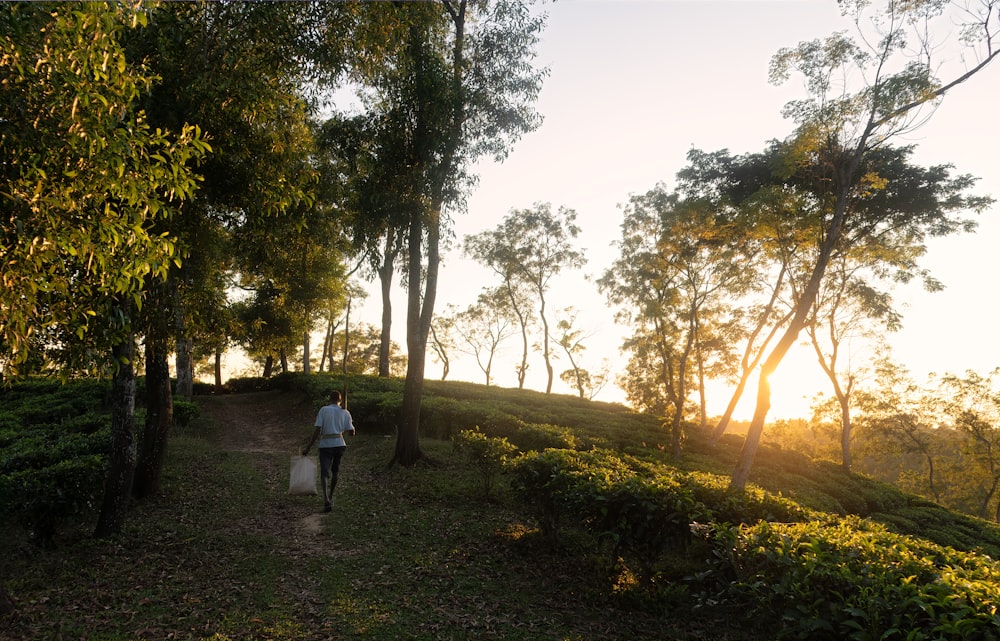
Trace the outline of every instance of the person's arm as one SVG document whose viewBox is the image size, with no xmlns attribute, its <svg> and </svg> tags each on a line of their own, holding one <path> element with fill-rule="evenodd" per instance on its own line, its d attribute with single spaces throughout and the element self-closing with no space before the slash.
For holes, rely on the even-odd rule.
<svg viewBox="0 0 1000 641">
<path fill-rule="evenodd" d="M 346 411 L 348 417 L 349 427 L 346 431 L 348 431 L 352 436 L 357 434 L 356 433 L 355 427 L 353 423 L 353 419 L 350 412 Z"/>
<path fill-rule="evenodd" d="M 302 456 L 306 456 L 314 443 L 320 434 L 320 427 L 315 427 L 314 431 L 308 443 L 305 447 L 301 452 Z"/>
</svg>

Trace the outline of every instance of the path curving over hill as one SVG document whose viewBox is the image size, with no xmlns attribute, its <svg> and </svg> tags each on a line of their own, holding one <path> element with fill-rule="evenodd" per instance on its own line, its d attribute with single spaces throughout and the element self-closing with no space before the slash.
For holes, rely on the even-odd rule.
<svg viewBox="0 0 1000 641">
<path fill-rule="evenodd" d="M 315 416 L 315 410 L 305 394 L 280 391 L 259 392 L 214 396 L 198 397 L 198 404 L 217 427 L 215 439 L 224 450 L 258 453 L 292 453 L 301 448 L 309 438 Z"/>
<path fill-rule="evenodd" d="M 198 397 L 197 401 L 206 417 L 212 421 L 216 428 L 213 439 L 225 451 L 248 453 L 254 455 L 254 464 L 265 480 L 272 496 L 281 497 L 287 490 L 289 461 L 287 457 L 297 453 L 308 441 L 315 417 L 315 409 L 306 394 L 278 390 L 227 395 Z M 319 512 L 320 500 L 316 500 L 317 511 L 299 517 L 296 522 L 301 534 L 321 535 L 323 531 L 323 518 Z M 290 515 L 282 514 L 280 518 L 261 521 L 283 527 Z M 280 502 L 277 507 L 281 512 L 290 509 L 288 505 Z"/>
</svg>

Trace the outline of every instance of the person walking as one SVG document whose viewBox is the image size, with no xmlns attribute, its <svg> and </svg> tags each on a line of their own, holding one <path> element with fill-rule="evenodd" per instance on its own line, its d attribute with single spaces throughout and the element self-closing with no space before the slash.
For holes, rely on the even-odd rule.
<svg viewBox="0 0 1000 641">
<path fill-rule="evenodd" d="M 340 464 L 346 449 L 346 442 L 343 436 L 345 432 L 352 435 L 356 433 L 350 413 L 341 407 L 341 394 L 337 389 L 329 393 L 329 403 L 320 409 L 315 420 L 315 428 L 309 442 L 302 451 L 302 455 L 306 456 L 314 443 L 319 439 L 318 448 L 324 499 L 324 512 L 331 512 L 333 503 L 333 492 L 337 483 Z"/>
</svg>

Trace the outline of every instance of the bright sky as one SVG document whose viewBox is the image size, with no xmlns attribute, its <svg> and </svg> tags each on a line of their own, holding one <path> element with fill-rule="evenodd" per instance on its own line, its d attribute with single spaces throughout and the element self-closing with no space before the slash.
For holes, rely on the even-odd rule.
<svg viewBox="0 0 1000 641">
<path fill-rule="evenodd" d="M 527 208 L 540 201 L 576 209 L 583 232 L 578 244 L 590 260 L 583 273 L 598 278 L 616 258 L 612 242 L 620 239 L 621 203 L 663 181 L 670 189 L 691 148 L 741 153 L 761 151 L 768 140 L 785 138 L 793 128 L 779 113 L 788 100 L 806 96 L 797 77 L 778 88 L 768 83 L 768 63 L 776 50 L 847 28 L 833 0 L 715 1 L 561 0 L 545 6 L 550 18 L 539 49 L 539 63 L 551 67 L 537 106 L 546 119 L 541 128 L 522 139 L 504 164 L 485 163 L 480 169 L 480 184 L 469 200 L 469 212 L 456 220 L 456 238 L 496 227 L 511 208 Z M 930 295 L 913 288 L 898 291 L 897 300 L 906 302 L 903 331 L 887 337 L 897 358 L 922 383 L 929 372 L 986 371 L 1000 364 L 992 335 L 995 324 L 994 263 L 1000 230 L 996 207 L 982 217 L 979 233 L 932 243 L 924 263 L 947 289 Z M 917 143 L 916 161 L 925 165 L 953 163 L 957 172 L 981 177 L 978 192 L 1000 197 L 1000 163 L 996 163 L 1000 66 L 996 64 L 947 96 L 930 123 L 902 142 Z M 581 310 L 580 324 L 593 332 L 582 366 L 596 371 L 603 357 L 620 364 L 626 359 L 618 351 L 623 336 L 597 287 L 579 274 L 560 277 L 554 285 L 551 309 L 572 305 Z M 804 416 L 811 396 L 828 388 L 808 348 L 796 347 L 774 378 L 772 418 Z M 450 303 L 464 307 L 474 302 L 483 285 L 495 285 L 492 275 L 462 258 L 457 247 L 445 255 L 439 287 L 438 312 Z M 494 367 L 494 384 L 516 387 L 517 340 L 510 340 L 507 352 Z M 471 357 L 461 355 L 449 378 L 483 382 L 484 378 Z M 396 288 L 393 340 L 405 346 L 405 296 Z M 544 390 L 546 376 L 540 354 L 532 359 L 526 386 Z M 363 309 L 366 320 L 378 325 L 378 295 L 373 294 Z M 610 385 L 597 399 L 623 401 L 622 392 Z M 428 357 L 427 378 L 439 378 L 441 367 Z M 725 387 L 713 399 L 718 412 L 729 398 Z M 752 400 L 740 407 L 742 416 L 752 413 Z M 557 379 L 554 391 L 572 393 Z M 557 375 L 569 364 L 556 362 Z"/>
</svg>

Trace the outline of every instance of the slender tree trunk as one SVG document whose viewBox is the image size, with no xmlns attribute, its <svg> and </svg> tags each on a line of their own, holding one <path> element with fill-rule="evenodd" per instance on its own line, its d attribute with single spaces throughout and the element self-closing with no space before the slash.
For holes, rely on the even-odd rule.
<svg viewBox="0 0 1000 641">
<path fill-rule="evenodd" d="M 348 373 L 348 360 L 350 345 L 350 323 L 351 301 L 352 300 L 348 299 L 347 306 L 345 313 L 345 336 L 342 363 L 342 372 L 345 377 L 345 381 Z"/>
<path fill-rule="evenodd" d="M 181 299 L 179 288 L 175 280 L 172 285 L 172 289 L 174 301 L 174 316 L 176 343 L 175 356 L 176 385 L 175 396 L 190 401 L 193 397 L 193 367 L 192 356 L 193 346 L 187 330 L 185 308 Z"/>
<path fill-rule="evenodd" d="M 268 354 L 265 359 L 263 374 L 262 373 L 263 378 L 267 379 L 271 377 L 273 372 L 274 358 L 272 354 Z"/>
<path fill-rule="evenodd" d="M 328 321 L 324 337 L 323 346 L 321 352 L 321 357 L 318 366 L 318 373 L 324 373 L 326 362 L 329 349 L 330 335 L 331 326 Z"/>
<path fill-rule="evenodd" d="M 288 359 L 287 354 L 284 347 L 281 347 L 279 351 L 279 360 L 282 373 L 288 373 Z"/>
<path fill-rule="evenodd" d="M 392 231 L 387 233 L 383 256 L 383 262 L 378 271 L 382 308 L 378 372 L 378 377 L 388 377 L 390 373 L 390 358 L 392 314 L 391 292 L 392 278 L 395 272 L 394 265 L 397 253 L 395 249 L 396 237 Z"/>
<path fill-rule="evenodd" d="M 849 192 L 854 183 L 854 179 L 868 135 L 863 135 L 860 142 L 847 162 L 836 174 L 834 182 L 836 201 L 827 234 L 820 246 L 817 258 L 809 280 L 800 298 L 796 301 L 794 314 L 786 331 L 764 363 L 761 369 L 756 407 L 750 427 L 736 466 L 731 477 L 730 489 L 743 491 L 748 480 L 765 421 L 770 408 L 770 384 L 768 379 L 776 370 L 806 324 L 808 316 L 818 295 L 821 284 L 835 247 L 839 244 L 845 218 L 847 214 Z"/>
<path fill-rule="evenodd" d="M 546 394 L 550 394 L 552 389 L 554 374 L 553 367 L 551 363 L 549 337 L 549 328 L 545 313 L 545 299 L 541 287 L 539 287 L 540 304 L 539 311 L 540 318 L 543 326 L 543 353 L 547 376 Z"/>
<path fill-rule="evenodd" d="M 779 329 L 792 317 L 791 313 L 787 314 L 777 324 L 776 322 L 751 360 L 750 356 L 753 352 L 753 346 L 757 338 L 766 325 L 766 320 L 770 315 L 776 304 L 785 279 L 787 267 L 783 264 L 770 299 L 764 311 L 761 315 L 761 319 L 749 337 L 741 362 L 742 370 L 740 379 L 731 397 L 723 416 L 712 433 L 712 442 L 716 444 L 725 432 L 754 370 L 764 355 L 764 351 Z"/>
<path fill-rule="evenodd" d="M 842 466 L 844 470 L 850 472 L 852 469 L 852 457 L 850 444 L 852 428 L 852 420 L 850 408 L 850 398 L 846 395 L 838 395 L 841 411 L 841 440 Z"/>
<path fill-rule="evenodd" d="M 442 375 L 441 380 L 444 381 L 449 373 L 450 367 L 450 362 L 445 347 L 437 337 L 433 324 L 430 329 L 430 333 L 433 343 L 436 347 L 436 352 L 442 363 Z"/>
<path fill-rule="evenodd" d="M 527 328 L 528 320 L 525 313 L 517 302 L 517 298 L 512 287 L 511 281 L 508 276 L 505 280 L 506 289 L 513 310 L 518 319 L 518 322 L 521 329 L 522 343 L 522 357 L 520 365 L 516 369 L 519 389 L 524 389 L 526 374 L 528 367 L 529 341 Z"/>
<path fill-rule="evenodd" d="M 757 402 L 749 430 L 731 479 L 730 489 L 743 491 L 748 481 L 753 462 L 770 406 L 770 378 L 797 339 L 800 332 L 805 326 L 809 311 L 814 303 L 834 245 L 839 237 L 840 223 L 831 226 L 830 234 L 821 250 L 809 282 L 796 304 L 796 312 L 785 332 L 761 367 L 758 385 Z M 846 208 L 845 203 L 837 203 L 841 222 Z"/>
<path fill-rule="evenodd" d="M 929 488 L 936 503 L 940 503 L 940 496 L 935 481 L 935 472 L 933 458 L 929 450 L 930 449 L 922 449 L 923 453 L 928 463 L 928 478 Z"/>
<path fill-rule="evenodd" d="M 146 366 L 146 406 L 147 410 L 141 449 L 139 454 L 133 486 L 133 495 L 137 498 L 141 499 L 159 492 L 162 470 L 166 455 L 168 435 L 173 422 L 173 413 L 170 380 L 165 336 L 152 336 L 147 337 L 145 358 Z"/>
<path fill-rule="evenodd" d="M 424 456 L 419 444 L 419 424 L 424 375 L 425 343 L 421 342 L 421 296 L 420 291 L 421 255 L 420 249 L 422 230 L 419 211 L 411 214 L 409 230 L 407 329 L 407 370 L 403 395 L 401 425 L 397 433 L 396 446 L 392 463 L 410 467 Z M 431 275 L 428 269 L 428 281 Z"/>
<path fill-rule="evenodd" d="M 311 350 L 309 343 L 309 331 L 307 330 L 302 335 L 302 374 L 310 374 L 312 371 L 312 363 L 309 362 L 309 353 Z"/>
<path fill-rule="evenodd" d="M 216 347 L 215 352 L 214 367 L 215 389 L 215 394 L 221 394 L 223 390 L 222 369 L 221 364 L 223 352 L 222 347 Z"/>
<path fill-rule="evenodd" d="M 129 504 L 136 465 L 137 449 L 134 418 L 135 379 L 133 365 L 134 351 L 134 339 L 130 331 L 128 337 L 113 348 L 113 354 L 117 367 L 112 386 L 111 449 L 103 502 L 95 532 L 95 537 L 104 538 L 120 532 L 124 524 Z"/>
<path fill-rule="evenodd" d="M 697 303 L 693 302 L 690 310 L 688 332 L 685 343 L 684 349 L 680 356 L 677 373 L 677 390 L 674 405 L 675 410 L 672 422 L 671 437 L 672 455 L 675 460 L 680 460 L 682 449 L 683 429 L 682 431 L 684 409 L 687 392 L 686 382 L 687 366 L 693 348 L 695 336 L 695 322 Z"/>
<path fill-rule="evenodd" d="M 310 333 L 308 330 L 304 332 L 303 339 L 303 373 L 307 375 L 311 373 L 310 352 Z"/>
</svg>

